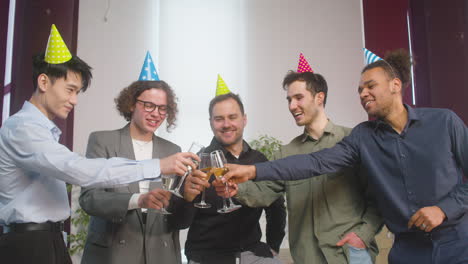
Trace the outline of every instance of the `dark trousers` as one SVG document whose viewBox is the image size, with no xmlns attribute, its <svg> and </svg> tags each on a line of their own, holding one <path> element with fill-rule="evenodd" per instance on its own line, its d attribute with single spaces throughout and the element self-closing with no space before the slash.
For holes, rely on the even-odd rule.
<svg viewBox="0 0 468 264">
<path fill-rule="evenodd" d="M 415 232 L 396 235 L 394 243 L 388 258 L 390 264 L 414 264 L 418 263 L 431 264 L 464 264 L 468 263 L 468 225 L 464 224 L 460 224 L 455 227 L 451 227 L 431 233 Z"/>
<path fill-rule="evenodd" d="M 11 264 L 62 264 L 71 264 L 72 262 L 64 242 L 63 237 L 61 232 L 51 231 L 28 231 L 26 232 L 11 232 L 6 234 L 0 235 L 0 263 Z"/>
</svg>

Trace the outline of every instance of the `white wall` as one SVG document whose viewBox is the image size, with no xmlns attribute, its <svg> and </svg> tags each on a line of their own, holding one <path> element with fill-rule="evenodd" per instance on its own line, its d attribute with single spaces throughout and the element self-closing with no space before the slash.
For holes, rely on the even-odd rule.
<svg viewBox="0 0 468 264">
<path fill-rule="evenodd" d="M 358 102 L 357 89 L 359 74 L 363 61 L 361 49 L 362 45 L 360 6 L 360 0 L 332 0 L 314 1 L 296 0 L 292 1 L 272 0 L 257 0 L 255 1 L 246 1 L 245 16 L 246 20 L 247 60 L 245 67 L 248 88 L 246 96 L 246 105 L 250 120 L 250 125 L 247 130 L 247 136 L 255 136 L 261 133 L 267 133 L 288 142 L 292 137 L 303 131 L 296 127 L 293 119 L 287 109 L 286 94 L 281 85 L 283 78 L 289 69 L 296 70 L 299 52 L 304 53 L 314 71 L 323 75 L 328 82 L 329 92 L 326 108 L 329 117 L 336 123 L 351 126 L 367 118 Z"/>
<path fill-rule="evenodd" d="M 116 112 L 113 100 L 121 89 L 138 78 L 146 50 L 150 50 L 157 65 L 161 79 L 166 80 L 174 89 L 179 99 L 178 126 L 169 134 L 161 127 L 158 134 L 179 144 L 185 149 L 195 140 L 208 145 L 211 135 L 208 120 L 208 103 L 214 94 L 216 82 L 216 73 L 220 73 L 232 91 L 240 94 L 244 101 L 249 122 L 244 135 L 249 140 L 265 133 L 274 136 L 285 142 L 300 132 L 287 110 L 285 94 L 281 87 L 282 80 L 287 71 L 296 68 L 299 52 L 303 52 L 315 71 L 324 75 L 329 83 L 329 96 L 326 109 L 330 118 L 337 123 L 352 126 L 367 118 L 358 102 L 357 89 L 359 73 L 363 65 L 360 0 L 296 0 L 292 1 L 274 0 L 137 0 L 111 0 L 106 20 L 107 1 L 80 0 L 78 54 L 94 68 L 94 78 L 89 90 L 80 96 L 75 113 L 74 150 L 84 154 L 89 133 L 96 130 L 113 129 L 123 126 L 126 122 Z"/>
<path fill-rule="evenodd" d="M 151 52 L 155 60 L 158 53 L 157 36 L 158 27 L 157 20 L 158 1 L 148 0 L 131 1 L 127 0 L 111 0 L 107 1 L 81 0 L 79 9 L 78 36 L 78 55 L 92 67 L 94 76 L 90 88 L 79 96 L 78 104 L 75 110 L 74 137 L 74 152 L 85 153 L 88 136 L 92 131 L 101 130 L 109 130 L 122 127 L 126 122 L 118 113 L 115 108 L 114 99 L 122 89 L 138 79 L 147 49 Z M 108 1 L 110 5 L 106 13 Z"/>
</svg>

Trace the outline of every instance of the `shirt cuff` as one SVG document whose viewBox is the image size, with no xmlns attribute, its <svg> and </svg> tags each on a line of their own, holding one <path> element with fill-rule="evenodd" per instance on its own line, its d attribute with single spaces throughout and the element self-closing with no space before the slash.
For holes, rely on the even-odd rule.
<svg viewBox="0 0 468 264">
<path fill-rule="evenodd" d="M 454 201 L 452 197 L 448 196 L 444 198 L 439 202 L 435 205 L 437 206 L 444 212 L 448 220 L 451 219 L 455 219 L 461 215 L 460 211 L 458 207 Z"/>
<path fill-rule="evenodd" d="M 131 210 L 141 208 L 138 206 L 138 202 L 139 198 L 143 193 L 136 193 L 132 194 L 131 198 L 130 198 L 128 206 L 128 210 Z"/>
<path fill-rule="evenodd" d="M 153 180 L 159 178 L 161 174 L 160 165 L 160 160 L 158 159 L 149 159 L 151 160 L 146 160 L 140 161 L 143 167 L 143 178 L 147 180 Z"/>
<path fill-rule="evenodd" d="M 266 176 L 268 175 L 268 171 L 269 169 L 267 161 L 262 163 L 258 163 L 254 165 L 256 169 L 256 176 L 254 180 L 254 181 L 258 181 L 269 180 Z"/>
</svg>

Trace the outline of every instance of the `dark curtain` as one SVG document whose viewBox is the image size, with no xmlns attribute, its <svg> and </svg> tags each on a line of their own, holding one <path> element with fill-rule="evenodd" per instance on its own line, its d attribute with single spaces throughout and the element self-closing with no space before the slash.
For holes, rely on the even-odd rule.
<svg viewBox="0 0 468 264">
<path fill-rule="evenodd" d="M 416 58 L 415 77 L 417 92 L 418 106 L 424 106 L 442 108 L 448 108 L 454 111 L 467 123 L 468 119 L 468 106 L 467 102 L 468 96 L 467 52 L 468 48 L 468 0 L 462 0 L 440 1 L 436 0 L 410 0 L 411 21 L 414 29 L 412 33 L 414 46 L 414 54 Z"/>
<path fill-rule="evenodd" d="M 407 26 L 407 20 L 408 0 L 363 0 L 364 31 L 365 33 L 365 47 L 384 59 L 386 51 L 402 48 L 409 50 L 409 42 Z M 405 103 L 412 105 L 413 99 L 410 86 L 406 91 L 403 99 Z"/>
<path fill-rule="evenodd" d="M 29 99 L 34 90 L 32 76 L 32 56 L 40 52 L 45 51 L 50 31 L 51 25 L 55 24 L 71 53 L 76 55 L 77 45 L 77 38 L 78 14 L 79 0 L 16 0 L 16 8 L 14 33 L 11 92 L 11 102 L 10 115 L 12 115 L 20 109 L 25 101 Z M 73 146 L 73 126 L 74 116 L 72 111 L 66 120 L 53 120 L 62 131 L 60 142 L 72 150 Z M 66 228 L 67 233 L 70 229 L 69 220 L 67 219 Z"/>
<path fill-rule="evenodd" d="M 415 92 L 416 106 L 421 107 L 427 107 L 448 108 L 456 112 L 466 123 L 468 119 L 468 105 L 465 101 L 468 97 L 468 76 L 467 72 L 468 52 L 468 0 L 453 0 L 449 1 L 431 0 L 363 0 L 364 27 L 366 47 L 383 58 L 385 51 L 401 48 L 409 49 L 407 14 L 409 13 L 412 49 L 415 62 L 414 69 Z M 405 103 L 412 104 L 412 93 L 408 90 L 403 98 Z"/>
<path fill-rule="evenodd" d="M 72 54 L 76 54 L 78 10 L 78 0 L 16 0 L 15 30 L 14 41 L 11 90 L 11 102 L 10 115 L 16 113 L 22 106 L 24 102 L 29 99 L 34 90 L 32 82 L 32 56 L 40 52 L 45 50 L 48 38 L 50 32 L 51 24 L 55 24 Z M 58 120 L 54 120 L 63 132 L 60 142 L 68 147 L 72 150 L 73 144 L 73 111 L 66 121 Z"/>
</svg>

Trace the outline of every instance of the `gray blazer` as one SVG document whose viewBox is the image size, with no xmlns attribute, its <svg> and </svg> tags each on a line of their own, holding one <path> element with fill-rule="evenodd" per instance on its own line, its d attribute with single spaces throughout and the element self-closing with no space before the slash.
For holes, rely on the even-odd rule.
<svg viewBox="0 0 468 264">
<path fill-rule="evenodd" d="M 88 229 L 88 234 L 81 263 L 117 264 L 140 263 L 162 264 L 181 263 L 181 252 L 179 238 L 179 229 L 186 228 L 182 222 L 178 223 L 178 212 L 183 211 L 184 201 L 173 195 L 168 210 L 174 214 L 168 216 L 157 213 L 149 208 L 147 219 L 146 228 L 142 221 L 141 209 L 128 210 L 129 200 L 133 193 L 140 192 L 138 183 L 131 184 L 112 188 L 101 189 L 93 188 L 86 188 L 82 190 L 79 200 L 81 206 L 91 217 Z M 86 156 L 90 158 L 101 158 L 122 157 L 134 160 L 135 158 L 129 128 L 129 124 L 122 129 L 111 131 L 100 131 L 91 133 L 89 138 Z M 180 147 L 157 136 L 153 136 L 153 158 L 162 158 L 180 152 Z M 151 182 L 150 189 L 161 187 L 159 182 Z"/>
</svg>

